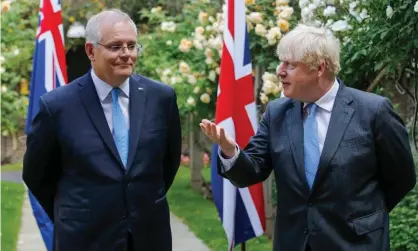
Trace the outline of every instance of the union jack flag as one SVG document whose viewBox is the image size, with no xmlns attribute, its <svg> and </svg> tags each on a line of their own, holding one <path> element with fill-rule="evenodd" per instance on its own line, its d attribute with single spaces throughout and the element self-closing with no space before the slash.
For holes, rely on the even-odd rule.
<svg viewBox="0 0 418 251">
<path fill-rule="evenodd" d="M 215 123 L 224 129 L 234 139 L 243 150 L 257 130 L 258 124 L 256 113 L 256 105 L 254 95 L 251 56 L 249 45 L 249 41 L 246 24 L 246 9 L 244 0 L 226 0 L 225 23 L 223 37 L 223 50 L 221 60 L 220 74 L 218 86 L 218 93 L 215 118 Z M 232 250 L 236 245 L 263 234 L 265 230 L 265 218 L 263 188 L 262 183 L 245 188 L 238 189 L 229 181 L 220 176 L 217 172 L 216 156 L 218 152 L 218 147 L 216 144 L 213 149 L 212 166 L 212 188 L 214 200 L 225 230 L 229 245 L 228 249 Z"/>
<path fill-rule="evenodd" d="M 67 83 L 67 70 L 65 54 L 63 28 L 60 0 L 41 0 L 40 4 L 39 19 L 36 37 L 35 50 L 33 60 L 33 68 L 30 85 L 30 90 L 29 101 L 26 125 L 26 134 L 30 131 L 31 124 L 33 119 L 37 113 L 39 108 L 39 100 L 42 95 L 54 89 Z M 36 220 L 47 249 L 52 251 L 53 231 L 53 224 L 31 192 L 29 190 L 29 196 L 34 216 Z"/>
</svg>

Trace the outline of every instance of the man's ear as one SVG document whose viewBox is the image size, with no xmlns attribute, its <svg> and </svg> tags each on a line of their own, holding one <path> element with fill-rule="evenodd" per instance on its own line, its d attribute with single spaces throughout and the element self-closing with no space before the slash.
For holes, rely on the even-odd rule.
<svg viewBox="0 0 418 251">
<path fill-rule="evenodd" d="M 86 44 L 85 42 L 85 50 L 86 54 L 88 57 L 90 61 L 95 61 L 94 52 L 94 45 L 91 43 L 87 42 Z"/>
<path fill-rule="evenodd" d="M 319 77 L 325 74 L 327 66 L 327 65 L 326 61 L 321 61 L 320 65 L 318 67 L 318 74 L 317 76 Z"/>
</svg>

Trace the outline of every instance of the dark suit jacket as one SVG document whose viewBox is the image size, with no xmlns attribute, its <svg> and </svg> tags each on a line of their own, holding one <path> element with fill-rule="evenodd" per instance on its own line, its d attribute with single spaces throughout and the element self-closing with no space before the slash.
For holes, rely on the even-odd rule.
<svg viewBox="0 0 418 251">
<path fill-rule="evenodd" d="M 27 150 L 24 157 L 23 179 L 55 224 L 55 251 L 113 251 L 126 250 L 128 230 L 132 235 L 134 250 L 160 251 L 171 250 L 171 235 L 168 203 L 165 196 L 173 181 L 179 166 L 181 151 L 181 130 L 175 92 L 171 87 L 137 75 L 130 76 L 130 103 L 129 108 L 130 122 L 129 153 L 126 170 L 124 169 L 93 83 L 89 73 L 63 87 L 58 88 L 41 97 L 39 110 L 27 139 Z"/>
<path fill-rule="evenodd" d="M 303 251 L 308 242 L 312 251 L 378 251 L 389 250 L 389 231 L 388 214 L 416 183 L 416 175 L 407 132 L 402 121 L 394 111 L 388 99 L 372 94 L 346 87 L 340 82 L 340 87 L 336 97 L 315 181 L 311 191 L 305 178 L 303 150 L 303 138 L 302 103 L 288 98 L 282 98 L 269 103 L 258 130 L 245 149 L 240 154 L 235 164 L 226 172 L 219 170 L 220 174 L 227 178 L 237 187 L 245 187 L 263 181 L 274 171 L 277 189 L 277 215 L 275 224 L 274 251 Z M 219 167 L 221 163 L 218 157 Z"/>
</svg>

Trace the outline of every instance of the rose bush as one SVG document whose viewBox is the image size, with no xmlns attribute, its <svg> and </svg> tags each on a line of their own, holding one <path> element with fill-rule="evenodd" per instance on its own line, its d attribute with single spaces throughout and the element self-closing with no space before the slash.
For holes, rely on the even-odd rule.
<svg viewBox="0 0 418 251">
<path fill-rule="evenodd" d="M 139 72 L 173 86 L 179 94 L 179 106 L 181 114 L 184 115 L 192 113 L 196 115 L 198 120 L 202 118 L 213 118 L 216 98 L 217 83 L 220 72 L 220 61 L 223 45 L 224 16 L 225 6 L 221 6 L 218 2 L 208 1 L 188 1 L 184 6 L 182 15 L 169 16 L 162 5 L 148 10 L 142 10 L 141 15 L 147 25 L 140 26 L 144 34 L 140 38 L 144 50 L 137 66 Z M 276 45 L 284 33 L 288 31 L 291 23 L 295 21 L 293 14 L 293 8 L 288 6 L 288 1 L 284 0 L 270 1 L 246 1 L 247 7 L 247 15 L 246 20 L 254 66 L 259 64 L 264 66 L 273 73 L 266 73 L 263 78 L 267 84 L 262 87 L 261 97 L 263 102 L 267 102 L 269 96 L 278 94 L 281 89 L 280 83 L 274 73 L 277 63 L 277 58 L 274 53 Z"/>
</svg>

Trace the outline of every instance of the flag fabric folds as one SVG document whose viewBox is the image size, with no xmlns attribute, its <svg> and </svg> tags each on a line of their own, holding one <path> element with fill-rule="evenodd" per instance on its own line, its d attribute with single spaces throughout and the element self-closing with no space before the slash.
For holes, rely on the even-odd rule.
<svg viewBox="0 0 418 251">
<path fill-rule="evenodd" d="M 224 37 L 219 79 L 215 121 L 217 125 L 223 127 L 228 134 L 235 139 L 242 150 L 257 130 L 258 124 L 254 94 L 251 55 L 249 45 L 249 39 L 246 25 L 245 0 L 226 0 L 226 11 L 223 37 Z M 262 182 L 246 188 L 237 188 L 217 173 L 217 162 L 218 146 L 214 144 L 211 167 L 211 176 L 213 197 L 229 243 L 228 250 L 232 250 L 236 245 L 263 234 L 265 230 L 265 218 L 263 189 Z"/>
<path fill-rule="evenodd" d="M 59 0 L 40 0 L 40 6 L 38 28 L 36 36 L 35 49 L 33 60 L 33 69 L 31 77 L 29 100 L 25 132 L 29 133 L 32 121 L 37 113 L 39 108 L 39 100 L 42 95 L 54 89 L 67 83 L 67 70 L 65 54 L 63 28 L 61 9 L 61 4 Z M 29 197 L 33 212 L 35 218 L 48 251 L 52 251 L 53 237 L 53 222 L 49 218 L 32 193 L 29 191 Z"/>
</svg>

